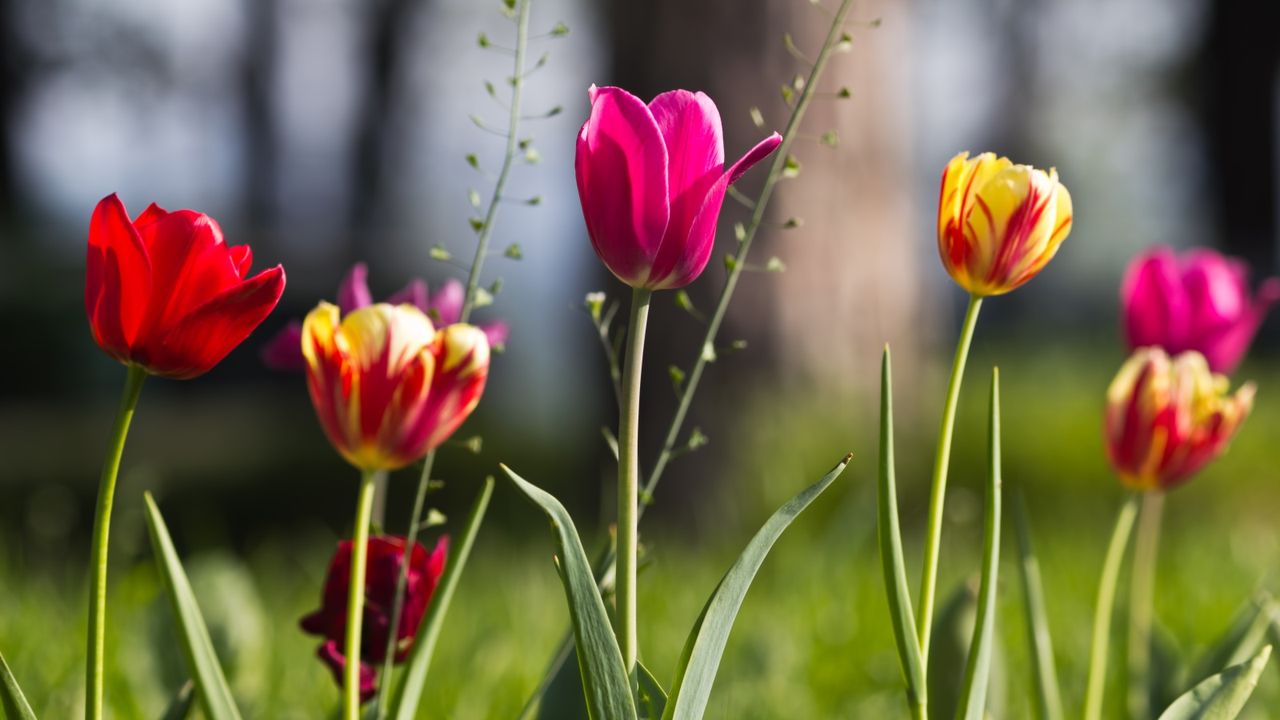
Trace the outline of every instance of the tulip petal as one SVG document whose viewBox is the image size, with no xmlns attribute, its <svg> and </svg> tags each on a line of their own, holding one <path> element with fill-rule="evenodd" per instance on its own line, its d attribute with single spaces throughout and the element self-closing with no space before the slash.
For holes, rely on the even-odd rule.
<svg viewBox="0 0 1280 720">
<path fill-rule="evenodd" d="M 252 263 L 252 252 L 250 246 L 246 245 L 241 245 L 228 248 L 231 262 L 239 277 L 243 278 L 247 275 Z"/>
<path fill-rule="evenodd" d="M 505 344 L 509 336 L 509 327 L 507 323 L 502 321 L 495 321 L 490 323 L 480 325 L 479 327 L 484 333 L 491 349 L 502 348 Z"/>
<path fill-rule="evenodd" d="M 356 263 L 349 270 L 339 287 L 337 299 L 341 314 L 345 316 L 360 308 L 366 307 L 373 304 L 371 293 L 367 283 L 367 266 L 363 263 Z"/>
<path fill-rule="evenodd" d="M 1186 300 L 1183 292 L 1177 259 L 1172 250 L 1166 247 L 1157 247 L 1139 256 L 1130 265 L 1121 284 L 1121 296 L 1126 299 L 1124 320 L 1126 339 L 1131 350 L 1148 346 L 1162 346 L 1169 352 L 1177 353 L 1186 348 Z"/>
<path fill-rule="evenodd" d="M 322 645 L 318 650 L 317 655 L 330 669 L 337 683 L 342 686 L 344 673 L 347 660 L 342 653 L 337 642 L 331 640 Z M 372 699 L 377 690 L 375 669 L 367 663 L 359 662 L 359 691 L 361 702 L 366 702 Z"/>
<path fill-rule="evenodd" d="M 440 331 L 430 351 L 435 360 L 433 371 L 428 378 L 430 385 L 426 400 L 417 416 L 411 420 L 402 440 L 406 447 L 424 447 L 429 450 L 437 447 L 456 431 L 478 404 L 487 378 L 489 363 L 489 347 L 485 334 L 477 327 L 464 324 L 453 324 Z"/>
<path fill-rule="evenodd" d="M 148 346 L 134 350 L 154 352 L 154 345 L 163 341 L 179 321 L 213 298 L 243 283 L 239 267 L 225 243 L 220 226 L 209 216 L 189 210 L 179 210 L 165 215 L 141 227 L 140 234 L 152 259 L 153 275 L 150 305 L 140 341 Z"/>
<path fill-rule="evenodd" d="M 278 265 L 217 295 L 178 321 L 155 352 L 163 357 L 143 359 L 144 364 L 164 368 L 163 376 L 186 379 L 205 373 L 220 361 L 258 326 L 276 306 L 285 286 L 284 269 Z"/>
<path fill-rule="evenodd" d="M 301 350 L 302 328 L 302 323 L 295 320 L 290 322 L 275 335 L 261 350 L 261 358 L 264 364 L 272 369 L 282 371 L 297 371 L 306 368 L 306 362 Z"/>
<path fill-rule="evenodd" d="M 427 284 L 421 278 L 415 278 L 403 288 L 388 298 L 386 302 L 393 305 L 408 304 L 415 306 L 424 313 L 428 313 L 429 309 L 428 292 Z"/>
<path fill-rule="evenodd" d="M 127 363 L 130 359 L 130 349 L 136 340 L 145 317 L 152 280 L 152 264 L 145 245 L 130 220 L 123 204 L 116 194 L 112 194 L 99 202 L 91 216 L 86 267 L 86 310 L 96 342 L 116 358 Z"/>
<path fill-rule="evenodd" d="M 455 278 L 448 278 L 440 289 L 431 297 L 427 311 L 432 317 L 433 321 L 442 326 L 453 324 L 459 321 L 463 305 L 465 301 L 465 290 L 463 284 Z"/>
<path fill-rule="evenodd" d="M 776 131 L 758 143 L 731 166 L 728 172 L 729 184 L 735 183 L 749 170 L 756 164 L 772 154 L 781 144 L 783 138 Z"/>
<path fill-rule="evenodd" d="M 586 224 L 595 250 L 612 272 L 625 282 L 643 281 L 661 242 L 670 216 L 668 181 L 668 153 L 660 130 L 649 108 L 636 97 L 619 88 L 592 86 L 592 112 L 580 132 L 577 145 L 576 176 Z"/>
<path fill-rule="evenodd" d="M 694 190 L 697 198 L 688 214 L 695 215 L 706 188 L 722 170 L 724 162 L 723 137 L 720 115 L 713 101 L 703 93 L 683 90 L 675 90 L 659 94 L 648 106 L 662 136 L 668 154 L 668 197 L 671 204 L 671 220 L 668 225 L 674 224 L 679 200 L 687 191 Z"/>
</svg>

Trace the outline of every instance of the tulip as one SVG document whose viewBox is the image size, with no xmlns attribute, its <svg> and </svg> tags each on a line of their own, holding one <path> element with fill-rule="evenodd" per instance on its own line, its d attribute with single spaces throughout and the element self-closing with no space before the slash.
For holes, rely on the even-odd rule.
<svg viewBox="0 0 1280 720">
<path fill-rule="evenodd" d="M 461 282 L 450 277 L 434 294 L 429 294 L 427 283 L 420 279 L 414 279 L 402 289 L 388 298 L 386 302 L 393 305 L 408 303 L 417 307 L 439 325 L 456 324 L 460 319 L 465 290 Z M 264 364 L 276 370 L 291 371 L 304 369 L 306 365 L 301 349 L 302 323 L 296 320 L 288 323 L 264 346 L 261 354 Z M 372 304 L 372 296 L 367 283 L 367 266 L 363 263 L 356 263 L 350 269 L 339 287 L 337 303 L 343 315 Z M 506 322 L 495 321 L 477 325 L 485 334 L 492 349 L 497 350 L 504 346 L 509 331 Z"/>
<path fill-rule="evenodd" d="M 395 470 L 417 460 L 448 438 L 475 408 L 483 390 L 489 367 L 489 346 L 484 333 L 473 325 L 453 324 L 436 331 L 427 315 L 413 305 L 374 304 L 341 317 L 339 308 L 323 301 L 304 321 L 301 345 L 307 364 L 308 386 L 313 403 L 328 439 L 351 464 L 365 471 Z"/>
<path fill-rule="evenodd" d="M 1271 306 L 1280 298 L 1280 278 L 1269 278 L 1262 283 L 1256 295 L 1250 292 L 1248 267 L 1242 260 L 1226 257 L 1210 249 L 1196 248 L 1179 257 L 1168 247 L 1158 247 L 1136 256 L 1126 271 L 1121 291 L 1125 335 L 1130 348 L 1157 346 L 1172 354 L 1195 350 L 1201 353 L 1215 372 L 1230 373 L 1238 366 Z"/>
<path fill-rule="evenodd" d="M 678 90 L 662 93 L 647 105 L 621 88 L 592 86 L 589 91 L 591 111 L 578 136 L 575 168 L 580 199 L 590 239 L 598 256 L 615 276 L 631 287 L 651 290 L 679 288 L 692 282 L 704 270 L 712 250 L 718 218 L 727 187 L 777 148 L 782 138 L 774 132 L 725 171 L 721 120 L 714 102 L 703 93 Z"/>
<path fill-rule="evenodd" d="M 1225 376 L 1213 373 L 1203 355 L 1189 350 L 1172 358 L 1161 348 L 1150 347 L 1136 350 L 1122 367 L 1108 389 L 1105 430 L 1108 458 L 1124 484 L 1136 490 L 1170 489 L 1184 482 L 1205 465 L 1223 452 L 1251 409 L 1255 390 L 1253 383 L 1246 383 L 1233 394 L 1228 394 L 1229 382 Z"/>
<path fill-rule="evenodd" d="M 205 374 L 241 342 L 273 311 L 285 287 L 285 273 L 280 265 L 246 278 L 253 257 L 248 245 L 226 246 L 219 225 L 209 216 L 189 210 L 168 212 L 153 204 L 131 222 L 122 201 L 113 193 L 98 204 L 90 222 L 86 280 L 85 306 L 94 339 L 104 351 L 126 365 L 141 367 L 151 374 L 184 380 Z"/>
<path fill-rule="evenodd" d="M 359 691 L 362 702 L 370 699 L 376 691 L 377 665 L 385 661 L 391 636 L 392 614 L 399 576 L 404 568 L 407 543 L 404 538 L 393 536 L 370 537 L 366 552 L 367 571 L 364 582 L 366 602 L 363 607 L 362 623 L 365 630 L 359 659 Z M 331 561 L 326 577 L 320 608 L 304 617 L 299 623 L 305 632 L 325 639 L 316 653 L 329 668 L 340 684 L 348 661 L 340 649 L 347 630 L 347 601 L 351 580 L 352 542 L 341 541 Z M 401 613 L 395 635 L 394 663 L 403 662 L 407 657 L 443 572 L 448 552 L 448 537 L 442 537 L 430 553 L 416 541 L 410 553 Z"/>
<path fill-rule="evenodd" d="M 1004 294 L 1029 281 L 1051 260 L 1070 231 L 1072 222 L 1072 205 L 1068 190 L 1058 182 L 1056 170 L 1045 172 L 1026 165 L 1016 165 L 1006 158 L 985 152 L 972 160 L 967 152 L 954 156 L 942 173 L 938 218 L 939 251 L 943 265 L 957 283 L 975 297 Z"/>
</svg>

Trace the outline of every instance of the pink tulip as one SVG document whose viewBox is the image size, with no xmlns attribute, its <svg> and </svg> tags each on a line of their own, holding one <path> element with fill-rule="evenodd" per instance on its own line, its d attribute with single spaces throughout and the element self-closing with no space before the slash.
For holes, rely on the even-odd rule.
<svg viewBox="0 0 1280 720">
<path fill-rule="evenodd" d="M 1131 349 L 1156 345 L 1172 355 L 1193 349 L 1201 353 L 1215 372 L 1230 373 L 1241 361 L 1271 305 L 1280 299 L 1280 278 L 1267 278 L 1255 295 L 1250 291 L 1247 265 L 1239 259 L 1227 257 L 1207 248 L 1195 248 L 1179 257 L 1168 247 L 1158 247 L 1136 256 L 1126 271 L 1121 291 L 1126 339 Z"/>
<path fill-rule="evenodd" d="M 640 99 L 620 88 L 592 86 L 589 91 L 591 111 L 577 138 L 576 177 L 586 225 L 595 251 L 612 273 L 629 286 L 653 290 L 679 288 L 695 280 L 705 268 L 712 250 L 718 218 L 727 187 L 779 146 L 782 138 L 774 132 L 725 171 L 721 120 L 714 102 L 703 93 L 678 90 L 662 93 L 646 106 Z"/>
</svg>

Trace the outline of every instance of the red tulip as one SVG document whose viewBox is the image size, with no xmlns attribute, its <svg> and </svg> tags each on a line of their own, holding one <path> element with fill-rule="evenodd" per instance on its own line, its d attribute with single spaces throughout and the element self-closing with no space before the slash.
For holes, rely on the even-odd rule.
<svg viewBox="0 0 1280 720">
<path fill-rule="evenodd" d="M 179 379 L 190 379 L 207 372 L 242 342 L 275 307 L 285 287 L 285 274 L 281 265 L 246 278 L 253 257 L 248 245 L 226 246 L 219 225 L 209 216 L 189 210 L 168 212 L 153 204 L 131 222 L 123 204 L 114 193 L 97 204 L 89 229 L 85 305 L 94 339 L 104 351 L 126 365 L 139 365 L 152 374 Z"/>
<path fill-rule="evenodd" d="M 1215 372 L 1231 373 L 1241 361 L 1271 306 L 1280 299 L 1280 278 L 1267 278 L 1255 294 L 1250 290 L 1248 266 L 1239 259 L 1227 257 L 1207 248 L 1195 248 L 1180 257 L 1167 247 L 1158 247 L 1134 257 L 1126 272 L 1121 291 L 1125 335 L 1131 349 L 1147 346 L 1158 346 L 1173 354 L 1189 350 L 1200 351 Z"/>
<path fill-rule="evenodd" d="M 647 105 L 626 91 L 615 87 L 590 87 L 591 111 L 578 136 L 575 168 L 580 199 L 590 239 L 597 254 L 614 275 L 632 287 L 654 290 L 683 287 L 698 277 L 706 266 L 712 250 L 718 218 L 727 187 L 776 149 L 782 140 L 776 132 L 761 142 L 726 170 L 721 123 L 715 103 L 703 93 L 678 90 L 662 93 Z"/>
<path fill-rule="evenodd" d="M 1124 484 L 1138 490 L 1169 489 L 1182 483 L 1223 452 L 1251 409 L 1255 390 L 1252 383 L 1246 383 L 1231 395 L 1228 378 L 1211 372 L 1205 358 L 1196 351 L 1188 351 L 1171 359 L 1161 348 L 1151 347 L 1138 349 L 1122 367 L 1108 389 L 1105 424 L 1108 458 Z"/>
<path fill-rule="evenodd" d="M 385 661 L 397 583 L 403 567 L 406 546 L 405 539 L 397 536 L 371 537 L 368 547 L 361 650 L 360 689 L 362 700 L 369 700 L 376 690 L 377 667 Z M 325 638 L 316 655 L 330 668 L 340 685 L 347 659 L 341 654 L 346 631 L 348 590 L 350 582 L 352 542 L 345 540 L 340 542 L 327 572 L 321 607 L 301 620 L 300 625 L 305 632 Z M 448 536 L 441 538 L 430 553 L 419 543 L 415 542 L 411 554 L 400 621 L 395 634 L 395 662 L 400 663 L 407 657 L 445 566 L 448 550 Z"/>
</svg>

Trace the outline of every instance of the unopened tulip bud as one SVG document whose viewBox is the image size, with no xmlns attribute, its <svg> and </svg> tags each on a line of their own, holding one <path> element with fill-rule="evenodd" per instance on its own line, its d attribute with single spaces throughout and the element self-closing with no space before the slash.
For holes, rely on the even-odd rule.
<svg viewBox="0 0 1280 720">
<path fill-rule="evenodd" d="M 1006 293 L 1029 281 L 1051 260 L 1070 231 L 1072 223 L 1072 204 L 1069 192 L 1058 180 L 1056 170 L 1042 171 L 986 152 L 970 160 L 968 152 L 954 156 L 942 174 L 938 216 L 939 251 L 943 265 L 955 281 L 972 295 L 982 297 Z"/>
</svg>

